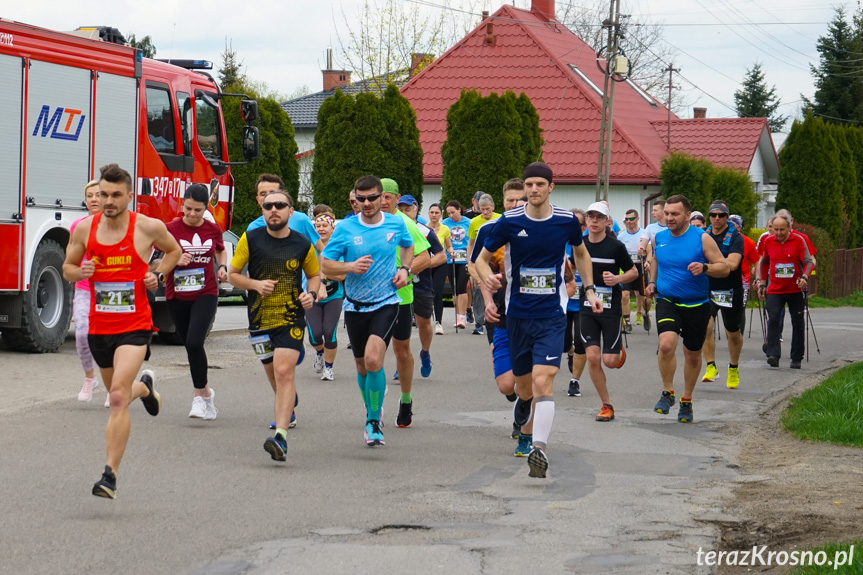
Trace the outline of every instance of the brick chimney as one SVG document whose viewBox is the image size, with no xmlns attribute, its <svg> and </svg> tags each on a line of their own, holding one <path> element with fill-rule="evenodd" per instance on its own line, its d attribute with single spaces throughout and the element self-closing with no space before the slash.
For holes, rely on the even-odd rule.
<svg viewBox="0 0 863 575">
<path fill-rule="evenodd" d="M 322 71 L 323 77 L 323 90 L 326 91 L 347 85 L 351 83 L 351 72 L 344 70 L 333 70 L 333 59 L 332 48 L 327 48 L 327 69 Z"/>
<path fill-rule="evenodd" d="M 531 0 L 531 11 L 537 13 L 547 21 L 552 21 L 556 20 L 555 13 L 555 0 Z"/>
<path fill-rule="evenodd" d="M 412 78 L 434 61 L 434 57 L 432 54 L 422 53 L 411 53 L 411 62 L 409 74 L 409 77 Z"/>
<path fill-rule="evenodd" d="M 696 119 L 706 119 L 707 108 L 701 107 L 694 107 L 693 110 L 693 118 Z"/>
</svg>

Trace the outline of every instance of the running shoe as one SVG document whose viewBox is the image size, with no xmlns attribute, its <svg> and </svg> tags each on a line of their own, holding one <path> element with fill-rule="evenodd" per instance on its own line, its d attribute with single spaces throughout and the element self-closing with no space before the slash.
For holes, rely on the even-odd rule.
<svg viewBox="0 0 863 575">
<path fill-rule="evenodd" d="M 511 438 L 514 439 L 518 439 L 520 436 L 521 431 L 521 427 L 513 421 L 512 427 Z"/>
<path fill-rule="evenodd" d="M 655 412 L 663 414 L 668 414 L 670 409 L 675 403 L 675 397 L 674 393 L 663 389 L 660 400 L 657 403 L 654 408 Z"/>
<path fill-rule="evenodd" d="M 801 369 L 802 367 L 802 362 L 799 360 L 791 360 L 790 364 L 790 368 L 793 369 Z"/>
<path fill-rule="evenodd" d="M 612 404 L 603 404 L 601 410 L 597 416 L 595 417 L 596 421 L 605 422 L 610 421 L 614 419 L 614 410 Z"/>
<path fill-rule="evenodd" d="M 291 419 L 288 428 L 290 429 L 295 428 L 297 424 L 297 421 L 295 412 L 293 413 L 292 414 Z M 276 424 L 276 422 L 271 422 L 269 429 L 273 430 L 277 429 Z"/>
<path fill-rule="evenodd" d="M 286 461 L 287 444 L 286 443 L 285 437 L 280 434 L 275 434 L 275 436 L 267 438 L 264 443 L 264 450 L 269 453 L 272 459 L 276 461 Z"/>
<path fill-rule="evenodd" d="M 161 404 L 161 398 L 158 392 L 154 390 L 155 373 L 151 370 L 143 370 L 141 376 L 140 380 L 147 387 L 150 393 L 147 397 L 142 397 L 141 400 L 144 405 L 147 412 L 152 416 L 156 416 L 160 412 Z"/>
<path fill-rule="evenodd" d="M 474 315 L 472 309 L 469 307 L 466 311 L 466 319 L 468 323 L 474 323 Z"/>
<path fill-rule="evenodd" d="M 94 378 L 85 378 L 85 381 L 78 395 L 78 401 L 84 402 L 88 402 L 92 400 L 93 391 L 98 387 L 98 379 Z"/>
<path fill-rule="evenodd" d="M 633 329 L 632 326 L 631 321 L 625 321 L 623 327 L 623 332 L 627 334 L 632 334 Z"/>
<path fill-rule="evenodd" d="M 214 398 L 215 394 L 214 390 L 210 387 L 210 393 L 209 397 L 203 399 L 206 406 L 206 413 L 204 417 L 205 420 L 215 420 L 217 416 L 218 410 L 214 404 Z"/>
<path fill-rule="evenodd" d="M 642 313 L 637 313 L 636 320 L 636 325 L 642 325 L 643 323 L 643 317 Z"/>
<path fill-rule="evenodd" d="M 737 388 L 740 382 L 739 375 L 739 367 L 729 367 L 727 377 L 727 388 L 732 389 Z"/>
<path fill-rule="evenodd" d="M 572 378 L 569 383 L 568 394 L 569 397 L 579 397 L 581 396 L 579 380 L 574 378 Z"/>
<path fill-rule="evenodd" d="M 98 497 L 114 499 L 116 496 L 116 477 L 111 467 L 106 465 L 104 471 L 100 480 L 93 485 L 92 494 Z"/>
<path fill-rule="evenodd" d="M 768 356 L 767 361 L 768 365 L 772 367 L 778 367 L 779 363 L 779 357 L 775 356 Z"/>
<path fill-rule="evenodd" d="M 651 328 L 651 319 L 649 311 L 645 311 L 643 315 L 643 319 L 644 321 L 643 326 L 645 330 L 649 332 Z"/>
<path fill-rule="evenodd" d="M 106 399 L 104 405 L 105 408 L 110 408 L 110 393 L 107 393 L 106 395 Z"/>
<path fill-rule="evenodd" d="M 317 353 L 314 361 L 313 368 L 316 373 L 321 373 L 324 368 L 324 355 L 322 351 L 321 353 Z"/>
<path fill-rule="evenodd" d="M 324 366 L 321 377 L 321 381 L 334 381 L 334 367 Z"/>
<path fill-rule="evenodd" d="M 207 411 L 207 407 L 204 398 L 199 396 L 193 397 L 193 402 L 191 410 L 189 414 L 189 418 L 204 419 L 206 415 Z"/>
<path fill-rule="evenodd" d="M 386 444 L 385 440 L 380 428 L 380 422 L 377 420 L 369 420 L 365 426 L 364 437 L 365 442 L 368 447 L 381 446 Z"/>
<path fill-rule="evenodd" d="M 623 367 L 626 361 L 627 355 L 626 356 L 626 351 L 624 347 L 621 347 L 620 354 L 620 359 L 619 363 L 616 367 L 615 369 L 619 369 Z"/>
<path fill-rule="evenodd" d="M 399 403 L 399 411 L 397 416 L 396 423 L 397 427 L 402 428 L 409 428 L 412 424 L 412 401 L 408 403 Z"/>
<path fill-rule="evenodd" d="M 530 418 L 532 407 L 533 398 L 525 401 L 519 397 L 514 404 L 513 413 L 513 421 L 520 426 L 527 424 Z"/>
<path fill-rule="evenodd" d="M 678 418 L 678 422 L 685 423 L 689 423 L 693 422 L 693 410 L 691 401 L 680 401 L 679 407 Z"/>
<path fill-rule="evenodd" d="M 393 380 L 399 381 L 399 375 L 398 370 L 396 370 L 393 375 Z"/>
<path fill-rule="evenodd" d="M 436 322 L 435 329 L 435 335 L 444 335 L 444 330 L 440 322 Z"/>
<path fill-rule="evenodd" d="M 466 324 L 464 319 L 460 318 L 459 317 L 453 327 L 456 328 L 466 329 Z"/>
<path fill-rule="evenodd" d="M 529 477 L 541 478 L 545 478 L 549 464 L 548 458 L 542 449 L 535 447 L 530 452 L 528 457 L 529 473 Z"/>
<path fill-rule="evenodd" d="M 425 378 L 429 377 L 432 371 L 432 363 L 429 351 L 420 350 L 420 354 L 421 366 L 420 372 L 422 377 Z"/>
<path fill-rule="evenodd" d="M 513 393 L 505 396 L 507 400 L 511 403 L 516 401 L 518 399 L 518 395 L 514 392 Z"/>
<path fill-rule="evenodd" d="M 518 443 L 514 451 L 514 457 L 527 457 L 533 448 L 532 435 L 525 434 L 521 434 L 518 439 Z"/>
<path fill-rule="evenodd" d="M 718 371 L 715 364 L 708 364 L 704 375 L 701 382 L 714 382 L 718 375 Z"/>
<path fill-rule="evenodd" d="M 473 335 L 483 335 L 484 331 L 483 326 L 479 324 L 475 324 L 474 328 L 472 332 Z"/>
</svg>

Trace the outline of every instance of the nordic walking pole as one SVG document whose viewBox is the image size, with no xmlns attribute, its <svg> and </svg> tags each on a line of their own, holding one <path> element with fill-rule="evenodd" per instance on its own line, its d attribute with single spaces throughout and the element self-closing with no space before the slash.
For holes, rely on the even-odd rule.
<svg viewBox="0 0 863 575">
<path fill-rule="evenodd" d="M 640 257 L 642 268 L 642 275 L 641 279 L 642 283 L 643 305 L 643 310 L 645 314 L 649 316 L 649 308 L 648 299 L 646 295 L 646 276 L 647 272 L 645 264 L 646 259 L 644 254 L 642 254 L 638 257 Z M 645 326 L 647 330 L 650 336 L 649 321 L 648 319 Z"/>
<path fill-rule="evenodd" d="M 452 262 L 452 271 L 451 280 L 453 292 L 453 306 L 455 314 L 455 331 L 458 335 L 459 323 L 457 310 L 458 312 L 458 297 L 456 272 L 455 253 L 453 251 Z"/>
<path fill-rule="evenodd" d="M 761 296 L 763 287 L 758 290 L 758 296 L 757 303 L 759 310 L 759 315 L 761 322 L 762 329 L 763 343 L 762 349 L 764 353 L 766 353 L 767 345 L 767 323 L 765 319 L 766 313 L 765 306 L 761 302 Z"/>
<path fill-rule="evenodd" d="M 811 321 L 811 315 L 808 304 L 808 292 L 804 291 L 804 305 L 806 316 L 807 343 L 807 363 L 808 361 L 808 334 L 810 326 L 811 326 L 813 337 L 816 344 L 816 351 L 820 356 L 820 348 L 817 340 L 817 336 L 815 332 L 814 326 Z"/>
</svg>

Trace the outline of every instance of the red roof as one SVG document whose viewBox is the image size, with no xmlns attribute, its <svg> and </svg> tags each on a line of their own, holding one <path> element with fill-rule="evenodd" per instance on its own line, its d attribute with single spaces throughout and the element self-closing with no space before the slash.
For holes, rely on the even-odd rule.
<svg viewBox="0 0 863 575">
<path fill-rule="evenodd" d="M 446 113 L 464 89 L 474 89 L 485 95 L 511 90 L 528 94 L 538 113 L 545 143 L 543 151 L 544 160 L 554 169 L 556 182 L 571 184 L 590 184 L 596 181 L 602 99 L 597 91 L 602 89 L 604 77 L 597 67 L 594 50 L 564 26 L 535 12 L 505 5 L 400 89 L 415 110 L 424 154 L 424 176 L 426 183 L 441 183 L 443 167 L 440 151 L 446 136 Z M 669 113 L 664 106 L 630 83 L 620 81 L 615 87 L 611 168 L 610 182 L 614 184 L 659 184 L 661 158 L 667 153 L 666 135 Z M 671 113 L 672 147 L 708 159 L 717 164 L 730 165 L 748 170 L 766 125 L 765 119 L 681 119 Z M 495 40 L 492 45 L 485 45 L 486 23 L 492 23 Z M 573 65 L 595 85 L 595 89 L 572 69 Z"/>
<path fill-rule="evenodd" d="M 723 119 L 703 119 L 671 120 L 671 149 L 676 150 L 683 150 L 695 156 L 706 159 L 716 165 L 729 166 L 748 171 L 762 135 L 768 128 L 767 120 L 763 118 L 737 118 Z M 667 145 L 668 129 L 668 121 L 654 121 L 652 125 L 662 140 L 663 145 Z"/>
</svg>

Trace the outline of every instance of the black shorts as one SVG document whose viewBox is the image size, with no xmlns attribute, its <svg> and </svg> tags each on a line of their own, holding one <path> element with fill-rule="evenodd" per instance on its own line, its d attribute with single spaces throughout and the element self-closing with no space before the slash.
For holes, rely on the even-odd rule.
<svg viewBox="0 0 863 575">
<path fill-rule="evenodd" d="M 585 348 L 592 346 L 600 346 L 600 336 L 602 341 L 602 354 L 616 354 L 620 353 L 622 342 L 621 316 L 608 314 L 595 315 L 591 313 L 582 313 L 580 317 L 580 336 Z"/>
<path fill-rule="evenodd" d="M 721 309 L 724 328 L 727 332 L 732 333 L 740 331 L 742 326 L 742 320 L 745 310 L 744 294 L 742 289 L 734 289 L 732 297 L 731 306 L 722 306 L 714 302 L 712 298 L 709 303 L 711 312 L 711 316 L 715 319 Z"/>
<path fill-rule="evenodd" d="M 453 296 L 459 295 L 467 293 L 467 286 L 468 276 L 466 264 L 452 264 L 448 264 L 448 275 L 450 282 L 454 287 Z M 453 284 L 453 266 L 455 269 L 455 280 Z"/>
<path fill-rule="evenodd" d="M 118 347 L 126 345 L 137 346 L 146 346 L 145 360 L 148 360 L 150 356 L 150 344 L 153 333 L 149 330 L 138 330 L 117 334 L 88 334 L 88 342 L 91 353 L 97 365 L 101 368 L 113 368 L 114 356 L 115 352 Z"/>
<path fill-rule="evenodd" d="M 268 364 L 273 362 L 273 353 L 276 348 L 287 348 L 302 352 L 305 332 L 305 326 L 296 325 L 292 326 L 284 326 L 267 330 L 262 330 L 250 331 L 249 340 L 259 360 L 264 364 Z"/>
<path fill-rule="evenodd" d="M 702 349 L 705 339 L 710 316 L 710 306 L 706 303 L 690 306 L 675 304 L 661 297 L 657 297 L 656 312 L 656 324 L 659 335 L 670 330 L 682 336 L 684 346 L 687 350 L 695 352 Z"/>
<path fill-rule="evenodd" d="M 364 358 L 366 346 L 369 336 L 374 335 L 380 337 L 388 347 L 394 332 L 396 322 L 401 306 L 397 304 L 389 304 L 370 312 L 345 311 L 344 315 L 346 328 L 354 358 Z"/>
<path fill-rule="evenodd" d="M 632 282 L 628 282 L 621 284 L 621 289 L 624 291 L 635 291 L 639 295 L 644 296 L 644 287 L 643 280 L 644 276 L 643 272 L 643 268 L 640 262 L 635 264 L 635 266 L 638 271 L 638 275 Z"/>
<path fill-rule="evenodd" d="M 430 319 L 433 313 L 435 293 L 431 292 L 424 292 L 418 293 L 415 288 L 414 294 L 413 313 L 416 315 L 424 319 Z"/>
<path fill-rule="evenodd" d="M 397 340 L 401 341 L 410 340 L 414 318 L 413 317 L 413 304 L 400 304 L 398 307 L 398 313 L 394 331 L 392 337 Z"/>
</svg>

